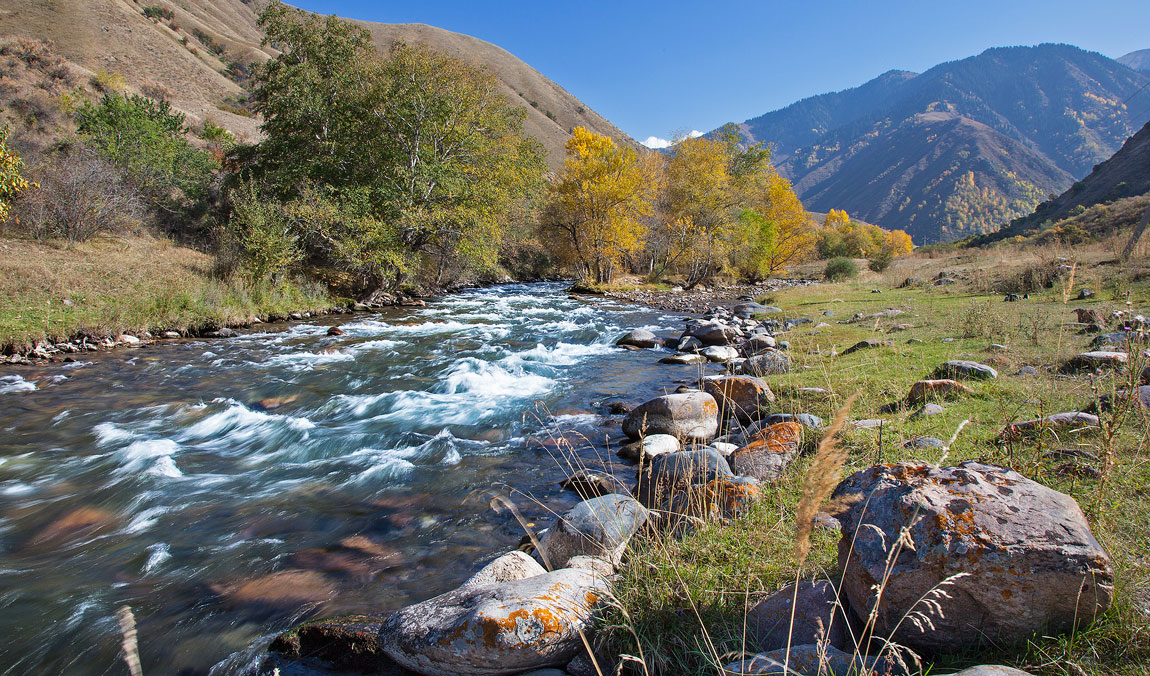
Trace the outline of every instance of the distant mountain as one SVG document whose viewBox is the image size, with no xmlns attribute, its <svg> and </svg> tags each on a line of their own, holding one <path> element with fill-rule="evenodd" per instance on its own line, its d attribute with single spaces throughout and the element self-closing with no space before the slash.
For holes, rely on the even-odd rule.
<svg viewBox="0 0 1150 676">
<path fill-rule="evenodd" d="M 262 34 L 255 21 L 261 3 L 250 0 L 189 0 L 151 5 L 115 0 L 6 0 L 0 4 L 0 35 L 53 40 L 55 50 L 67 60 L 92 72 L 103 70 L 118 74 L 136 91 L 167 90 L 174 107 L 186 113 L 192 124 L 208 118 L 244 139 L 257 139 L 259 122 L 244 111 L 243 70 L 274 55 L 276 50 L 260 45 Z M 568 92 L 507 51 L 477 38 L 425 25 L 358 22 L 370 30 L 377 44 L 385 51 L 395 40 L 426 44 L 477 65 L 486 66 L 499 80 L 501 89 L 510 101 L 527 109 L 526 131 L 540 140 L 548 152 L 549 166 L 561 166 L 565 143 L 573 127 L 582 126 L 636 147 L 638 143 Z M 150 18 L 143 14 L 145 7 L 171 13 Z M 240 70 L 229 67 L 240 63 Z"/>
<path fill-rule="evenodd" d="M 1135 70 L 1150 73 L 1150 49 L 1144 49 L 1129 53 L 1117 59 L 1117 61 Z"/>
<path fill-rule="evenodd" d="M 1150 117 L 1150 91 L 1134 96 L 1150 78 L 1106 57 L 1071 46 L 1047 45 L 990 49 L 977 56 L 940 65 L 920 74 L 892 70 L 857 88 L 809 98 L 739 125 L 748 140 L 774 143 L 776 162 L 811 211 L 839 209 L 881 226 L 907 230 L 918 244 L 953 240 L 988 231 L 1029 212 L 1050 193 L 1059 193 L 1115 152 L 1124 140 Z"/>
<path fill-rule="evenodd" d="M 1020 235 L 1030 235 L 1062 219 L 1082 213 L 1086 209 L 1095 205 L 1150 194 L 1150 121 L 1140 131 L 1126 141 L 1118 152 L 1111 158 L 1096 166 L 1090 174 L 1080 181 L 1073 183 L 1069 189 L 1055 198 L 1039 204 L 1033 213 L 1017 219 L 997 232 L 974 238 L 971 244 L 980 245 Z"/>
</svg>

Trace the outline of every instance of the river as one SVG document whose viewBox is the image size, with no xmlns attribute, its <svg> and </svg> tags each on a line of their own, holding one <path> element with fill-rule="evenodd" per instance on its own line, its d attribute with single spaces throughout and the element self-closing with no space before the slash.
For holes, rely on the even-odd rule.
<svg viewBox="0 0 1150 676">
<path fill-rule="evenodd" d="M 620 429 L 603 404 L 617 399 L 637 404 L 696 374 L 694 368 L 660 366 L 651 351 L 627 352 L 612 345 L 624 331 L 642 326 L 668 335 L 683 326 L 680 317 L 607 300 L 593 303 L 567 295 L 561 283 L 493 287 L 446 296 L 421 307 L 268 326 L 232 339 L 178 341 L 81 357 L 79 362 L 0 371 L 0 635 L 0 674 L 124 674 L 115 609 L 128 604 L 137 619 L 144 674 L 248 674 L 271 635 L 304 619 L 341 613 L 383 613 L 448 590 L 497 554 L 517 545 L 523 531 L 509 514 L 490 508 L 492 494 L 508 495 L 540 527 L 577 500 L 557 484 L 570 470 L 552 439 L 574 438 L 578 464 L 605 468 L 630 479 L 634 471 L 614 459 Z M 327 336 L 334 324 L 347 334 Z"/>
</svg>

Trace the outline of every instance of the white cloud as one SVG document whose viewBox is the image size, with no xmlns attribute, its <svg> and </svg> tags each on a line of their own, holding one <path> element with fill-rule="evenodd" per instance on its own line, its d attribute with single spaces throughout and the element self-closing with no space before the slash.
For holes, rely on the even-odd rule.
<svg viewBox="0 0 1150 676">
<path fill-rule="evenodd" d="M 674 141 L 654 136 L 650 136 L 646 140 L 642 142 L 642 145 L 652 149 L 665 149 L 674 145 Z M 697 138 L 703 136 L 705 133 L 697 130 L 691 130 L 686 136 L 690 138 Z"/>
</svg>

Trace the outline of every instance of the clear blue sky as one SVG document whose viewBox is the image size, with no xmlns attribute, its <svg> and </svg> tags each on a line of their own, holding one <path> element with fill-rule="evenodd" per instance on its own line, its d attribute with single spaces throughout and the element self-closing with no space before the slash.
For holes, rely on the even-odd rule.
<svg viewBox="0 0 1150 676">
<path fill-rule="evenodd" d="M 325 14 L 390 23 L 424 23 L 471 35 L 503 47 L 558 83 L 638 140 L 697 130 L 708 131 L 728 121 L 740 121 L 786 105 L 807 96 L 852 87 L 892 68 L 921 72 L 938 63 L 974 55 L 989 47 L 1064 42 L 1113 57 L 1150 46 L 1150 0 L 968 0 L 964 2 L 815 0 L 720 2 L 500 1 L 433 0 L 295 0 L 291 4 Z"/>
</svg>

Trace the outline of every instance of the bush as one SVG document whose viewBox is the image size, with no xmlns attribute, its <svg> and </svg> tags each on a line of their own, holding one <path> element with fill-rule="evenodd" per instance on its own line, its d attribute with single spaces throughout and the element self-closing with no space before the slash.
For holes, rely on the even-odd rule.
<svg viewBox="0 0 1150 676">
<path fill-rule="evenodd" d="M 102 232 L 113 232 L 137 223 L 141 212 L 139 199 L 117 168 L 90 150 L 77 146 L 65 152 L 43 167 L 36 175 L 37 184 L 19 204 L 20 221 L 36 239 L 62 239 L 70 243 L 85 241 Z"/>
<path fill-rule="evenodd" d="M 125 86 L 123 77 L 118 73 L 108 71 L 102 68 L 98 68 L 90 79 L 90 83 L 97 91 L 108 94 L 122 92 Z"/>
<path fill-rule="evenodd" d="M 29 187 L 29 183 L 23 176 L 24 161 L 9 147 L 7 142 L 11 130 L 6 126 L 0 128 L 0 223 L 6 220 L 14 200 L 20 193 Z"/>
<path fill-rule="evenodd" d="M 294 228 L 278 203 L 262 196 L 254 182 L 245 182 L 230 193 L 232 211 L 227 228 L 225 247 L 234 254 L 245 276 L 254 281 L 280 276 L 302 259 L 303 254 Z"/>
<path fill-rule="evenodd" d="M 158 20 L 165 20 L 169 21 L 173 19 L 174 15 L 173 11 L 169 8 L 160 6 L 148 6 L 143 9 L 142 14 L 148 18 Z"/>
<path fill-rule="evenodd" d="M 882 250 L 868 261 L 868 268 L 876 273 L 880 273 L 886 270 L 894 260 L 894 256 L 893 252 L 886 250 Z"/>
<path fill-rule="evenodd" d="M 843 257 L 838 257 L 830 260 L 825 267 L 824 274 L 825 278 L 830 281 L 840 281 L 856 277 L 859 271 L 855 262 L 851 259 Z"/>
</svg>

